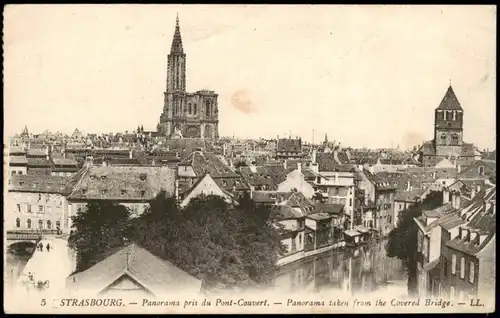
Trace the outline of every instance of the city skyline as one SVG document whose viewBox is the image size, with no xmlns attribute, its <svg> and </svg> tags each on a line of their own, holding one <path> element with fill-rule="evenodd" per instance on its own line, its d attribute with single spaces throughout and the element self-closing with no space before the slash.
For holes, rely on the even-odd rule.
<svg viewBox="0 0 500 318">
<path fill-rule="evenodd" d="M 299 136 L 308 141 L 320 142 L 327 132 L 329 138 L 350 147 L 412 147 L 432 138 L 434 111 L 443 97 L 450 82 L 464 110 L 464 140 L 481 148 L 495 149 L 495 62 L 495 7 L 428 6 L 414 7 L 375 6 L 365 7 L 330 6 L 327 10 L 318 7 L 268 6 L 109 6 L 26 6 L 6 7 L 4 29 L 4 57 L 5 135 L 20 133 L 26 124 L 30 132 L 59 131 L 70 133 L 76 128 L 83 131 L 100 133 L 130 131 L 140 125 L 147 129 L 155 129 L 163 106 L 163 93 L 166 83 L 167 58 L 178 12 L 187 62 L 187 88 L 192 91 L 209 88 L 219 93 L 220 136 L 253 137 Z M 28 31 L 22 28 L 26 20 L 33 21 Z M 117 118 L 117 106 L 121 115 Z"/>
</svg>

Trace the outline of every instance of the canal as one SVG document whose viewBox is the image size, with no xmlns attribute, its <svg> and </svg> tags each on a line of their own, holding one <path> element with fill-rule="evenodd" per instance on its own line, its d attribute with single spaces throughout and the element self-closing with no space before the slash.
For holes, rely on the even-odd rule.
<svg viewBox="0 0 500 318">
<path fill-rule="evenodd" d="M 387 257 L 385 248 L 386 240 L 353 248 L 346 248 L 342 250 L 334 250 L 317 255 L 307 259 L 288 264 L 282 267 L 277 275 L 275 282 L 275 288 L 285 293 L 304 292 L 323 292 L 327 291 L 340 292 L 345 295 L 384 293 L 397 294 L 401 296 L 407 296 L 407 277 L 400 260 Z"/>
<path fill-rule="evenodd" d="M 33 252 L 26 252 L 20 253 L 9 249 L 6 253 L 6 265 L 4 275 L 4 282 L 5 286 L 12 286 L 22 272 Z"/>
</svg>

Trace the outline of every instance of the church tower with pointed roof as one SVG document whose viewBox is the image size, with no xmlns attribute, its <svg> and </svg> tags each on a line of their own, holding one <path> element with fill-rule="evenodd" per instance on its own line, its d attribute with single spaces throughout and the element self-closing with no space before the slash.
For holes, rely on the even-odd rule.
<svg viewBox="0 0 500 318">
<path fill-rule="evenodd" d="M 185 138 L 218 138 L 218 104 L 217 99 L 218 95 L 214 91 L 203 90 L 192 93 L 186 92 L 186 55 L 184 52 L 180 29 L 179 18 L 177 15 L 173 38 L 169 55 L 167 61 L 167 79 L 166 90 L 164 94 L 164 104 L 163 109 L 157 129 L 161 133 L 167 136 L 181 135 Z"/>
<path fill-rule="evenodd" d="M 439 105 L 434 112 L 434 136 L 433 140 L 425 142 L 420 149 L 421 160 L 424 166 L 430 167 L 434 166 L 440 161 L 444 159 L 448 159 L 457 166 L 462 165 L 467 165 L 480 158 L 472 143 L 465 143 L 463 137 L 463 127 L 464 111 L 450 83 L 450 85 L 447 90 Z"/>
<path fill-rule="evenodd" d="M 455 94 L 451 85 L 450 84 L 440 104 L 435 110 L 434 139 L 437 147 L 441 148 L 442 152 L 450 152 L 444 148 L 450 147 L 461 147 L 463 143 L 463 110 Z"/>
</svg>

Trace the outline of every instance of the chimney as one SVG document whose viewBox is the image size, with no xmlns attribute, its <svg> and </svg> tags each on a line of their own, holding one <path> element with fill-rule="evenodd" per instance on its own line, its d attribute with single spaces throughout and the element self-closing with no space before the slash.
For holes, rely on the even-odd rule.
<svg viewBox="0 0 500 318">
<path fill-rule="evenodd" d="M 313 149 L 312 153 L 312 157 L 311 159 L 313 164 L 317 163 L 316 162 L 316 157 L 317 153 L 316 149 Z"/>
<path fill-rule="evenodd" d="M 177 178 L 175 181 L 175 198 L 178 202 L 179 200 L 179 181 Z"/>
<path fill-rule="evenodd" d="M 447 204 L 449 202 L 450 198 L 450 193 L 448 189 L 448 188 L 444 187 L 442 193 L 443 191 L 443 205 Z"/>
</svg>

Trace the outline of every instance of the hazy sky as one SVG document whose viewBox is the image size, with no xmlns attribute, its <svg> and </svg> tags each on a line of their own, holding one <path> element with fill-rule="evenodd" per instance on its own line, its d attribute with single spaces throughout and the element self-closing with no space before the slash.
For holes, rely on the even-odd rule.
<svg viewBox="0 0 500 318">
<path fill-rule="evenodd" d="M 450 80 L 465 113 L 464 140 L 489 149 L 495 148 L 496 26 L 496 9 L 492 6 L 304 6 L 86 5 L 8 5 L 4 12 L 4 118 L 6 134 L 20 132 L 26 123 L 30 132 L 37 133 L 46 129 L 71 133 L 76 127 L 88 133 L 133 130 L 141 123 L 145 129 L 156 129 L 163 106 L 163 94 L 166 84 L 166 64 L 178 12 L 187 65 L 187 90 L 212 89 L 219 94 L 219 130 L 221 136 L 257 137 L 301 136 L 310 142 L 315 129 L 315 141 L 323 140 L 326 132 L 329 138 L 354 147 L 409 147 L 433 137 L 434 110 L 446 92 Z"/>
</svg>

